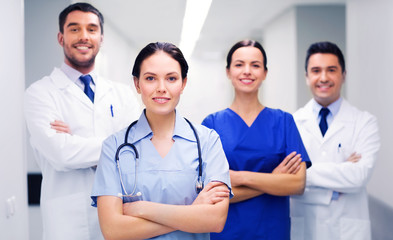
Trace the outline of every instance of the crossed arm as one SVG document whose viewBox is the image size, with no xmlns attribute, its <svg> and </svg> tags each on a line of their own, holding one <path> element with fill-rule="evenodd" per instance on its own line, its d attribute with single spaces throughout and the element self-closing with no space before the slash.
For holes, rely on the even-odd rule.
<svg viewBox="0 0 393 240">
<path fill-rule="evenodd" d="M 150 238 L 168 233 L 177 230 L 194 233 L 213 232 L 220 232 L 224 227 L 226 220 L 229 202 L 229 191 L 227 186 L 220 182 L 211 182 L 204 188 L 195 200 L 192 205 L 174 205 L 157 203 L 145 201 L 141 201 L 123 204 L 120 198 L 113 196 L 102 196 L 98 197 L 97 202 L 98 212 L 101 229 L 106 239 L 143 239 Z"/>
<path fill-rule="evenodd" d="M 234 203 L 242 201 L 267 193 L 272 195 L 283 196 L 298 194 L 302 194 L 304 190 L 306 177 L 306 164 L 300 160 L 302 160 L 300 154 L 296 154 L 296 152 L 292 152 L 274 169 L 272 173 L 263 173 L 247 171 L 230 171 L 231 184 L 235 196 L 231 199 L 231 203 Z"/>
</svg>

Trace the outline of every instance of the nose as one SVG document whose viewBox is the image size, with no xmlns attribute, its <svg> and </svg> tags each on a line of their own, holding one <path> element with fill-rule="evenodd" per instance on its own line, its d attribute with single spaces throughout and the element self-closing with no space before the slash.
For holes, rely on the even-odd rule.
<svg viewBox="0 0 393 240">
<path fill-rule="evenodd" d="M 165 80 L 163 79 L 161 79 L 157 81 L 157 92 L 162 93 L 166 93 L 166 91 Z"/>
<path fill-rule="evenodd" d="M 320 81 L 323 82 L 329 81 L 328 80 L 327 71 L 325 70 L 324 69 L 321 73 L 320 77 Z"/>
<path fill-rule="evenodd" d="M 84 29 L 80 31 L 80 35 L 79 36 L 80 40 L 85 41 L 89 40 L 88 39 L 88 31 L 85 29 Z"/>
<path fill-rule="evenodd" d="M 244 64 L 243 74 L 248 75 L 252 74 L 250 72 L 250 66 L 246 64 L 245 66 Z"/>
</svg>

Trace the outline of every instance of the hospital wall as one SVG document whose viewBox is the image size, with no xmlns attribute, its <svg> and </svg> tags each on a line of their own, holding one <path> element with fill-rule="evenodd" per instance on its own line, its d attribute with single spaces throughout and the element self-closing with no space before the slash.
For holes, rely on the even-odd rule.
<svg viewBox="0 0 393 240">
<path fill-rule="evenodd" d="M 393 137 L 393 104 L 392 95 L 393 83 L 392 74 L 393 52 L 393 2 L 389 0 L 349 0 L 347 4 L 347 59 L 348 69 L 347 84 L 347 95 L 349 100 L 361 109 L 366 110 L 377 116 L 379 125 L 381 141 L 381 147 L 376 165 L 368 186 L 370 204 L 370 213 L 372 218 L 377 220 L 372 221 L 373 237 L 374 240 L 385 239 L 392 239 L 393 233 L 392 225 L 393 219 L 393 192 L 392 188 L 393 178 L 393 145 L 392 141 Z"/>
<path fill-rule="evenodd" d="M 0 0 L 0 19 L 1 32 L 0 43 L 0 80 L 1 84 L 0 105 L 1 116 L 0 125 L 0 223 L 0 239 L 28 239 L 27 225 L 28 227 L 26 172 L 24 141 L 25 136 L 23 115 L 22 110 L 24 86 L 24 48 L 23 44 L 24 38 L 24 31 L 23 0 L 6 1 Z"/>
</svg>

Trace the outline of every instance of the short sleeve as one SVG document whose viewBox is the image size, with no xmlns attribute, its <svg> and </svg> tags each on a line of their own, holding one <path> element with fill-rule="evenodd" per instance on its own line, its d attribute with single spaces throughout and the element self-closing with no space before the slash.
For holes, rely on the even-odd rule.
<svg viewBox="0 0 393 240">
<path fill-rule="evenodd" d="M 203 165 L 204 173 L 204 181 L 205 185 L 213 181 L 218 181 L 223 183 L 227 185 L 231 191 L 231 186 L 229 172 L 229 165 L 224 152 L 221 141 L 218 134 L 214 130 L 204 128 L 207 132 L 207 138 L 206 143 L 203 150 L 204 166 Z M 232 190 L 229 198 L 233 197 Z"/>
<path fill-rule="evenodd" d="M 290 154 L 291 152 L 295 151 L 300 154 L 301 154 L 302 162 L 306 162 L 306 165 L 308 169 L 312 164 L 310 159 L 305 148 L 299 132 L 292 115 L 290 114 L 286 114 L 285 120 L 286 136 L 286 155 Z"/>
<path fill-rule="evenodd" d="M 202 125 L 206 126 L 207 128 L 214 129 L 214 121 L 213 121 L 214 119 L 212 115 L 208 115 L 202 122 Z"/>
<path fill-rule="evenodd" d="M 117 196 L 123 192 L 119 183 L 119 175 L 117 170 L 115 156 L 117 145 L 116 136 L 112 135 L 103 142 L 102 149 L 98 165 L 96 170 L 95 179 L 93 186 L 91 197 L 93 201 L 91 206 L 97 207 L 97 197 L 105 195 Z"/>
</svg>

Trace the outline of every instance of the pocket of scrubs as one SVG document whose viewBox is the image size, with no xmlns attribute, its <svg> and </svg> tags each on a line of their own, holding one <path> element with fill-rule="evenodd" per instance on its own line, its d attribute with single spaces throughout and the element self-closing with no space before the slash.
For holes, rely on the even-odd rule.
<svg viewBox="0 0 393 240">
<path fill-rule="evenodd" d="M 291 217 L 291 240 L 304 240 L 304 218 L 302 217 Z"/>
<path fill-rule="evenodd" d="M 371 234 L 370 220 L 354 219 L 346 218 L 342 218 L 340 221 L 340 227 L 341 239 L 344 240 L 369 240 L 371 239 L 370 232 Z"/>
</svg>

